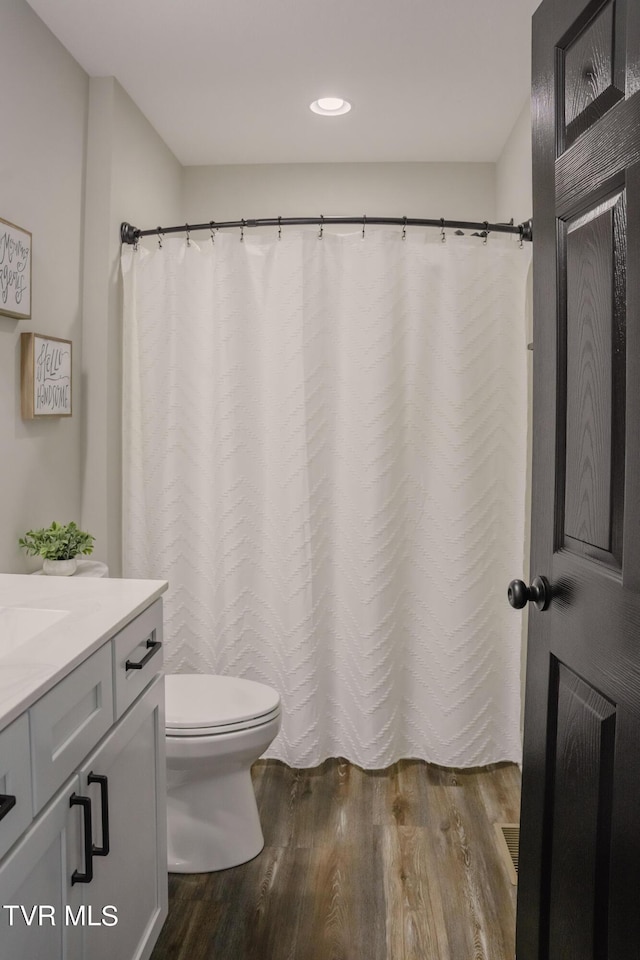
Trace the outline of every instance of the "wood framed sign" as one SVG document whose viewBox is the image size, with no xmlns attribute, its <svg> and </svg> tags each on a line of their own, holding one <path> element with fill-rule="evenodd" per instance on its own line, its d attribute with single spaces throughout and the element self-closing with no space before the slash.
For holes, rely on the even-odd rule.
<svg viewBox="0 0 640 960">
<path fill-rule="evenodd" d="M 0 218 L 0 314 L 20 319 L 29 319 L 31 315 L 31 279 L 32 233 Z"/>
<path fill-rule="evenodd" d="M 72 416 L 72 341 L 31 333 L 21 333 L 21 402 L 22 418 L 27 419 L 55 416 Z"/>
</svg>

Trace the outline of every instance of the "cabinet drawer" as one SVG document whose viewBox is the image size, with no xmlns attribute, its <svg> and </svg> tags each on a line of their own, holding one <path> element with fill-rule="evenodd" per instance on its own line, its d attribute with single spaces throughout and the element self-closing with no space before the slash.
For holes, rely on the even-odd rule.
<svg viewBox="0 0 640 960">
<path fill-rule="evenodd" d="M 113 638 L 113 669 L 115 696 L 115 715 L 117 720 L 140 694 L 151 680 L 161 671 L 163 663 L 162 641 L 163 637 L 162 610 L 162 600 L 158 599 Z"/>
<path fill-rule="evenodd" d="M 0 734 L 0 858 L 9 849 L 30 823 L 32 819 L 31 776 L 29 746 L 29 726 L 26 712 Z"/>
<path fill-rule="evenodd" d="M 113 723 L 112 647 L 107 643 L 58 684 L 30 709 L 31 748 L 34 804 L 34 814 L 39 811 L 68 776 L 79 766 L 88 753 Z"/>
</svg>

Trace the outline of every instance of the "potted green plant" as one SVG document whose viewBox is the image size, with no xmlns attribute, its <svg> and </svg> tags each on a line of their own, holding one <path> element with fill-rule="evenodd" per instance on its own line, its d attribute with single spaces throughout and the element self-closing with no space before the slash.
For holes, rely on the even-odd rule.
<svg viewBox="0 0 640 960">
<path fill-rule="evenodd" d="M 39 555 L 44 558 L 43 567 L 43 572 L 49 575 L 68 576 L 74 574 L 76 570 L 78 555 L 92 554 L 95 537 L 87 532 L 81 531 L 73 521 L 66 525 L 59 524 L 55 521 L 47 528 L 29 531 L 17 542 L 31 556 Z"/>
</svg>

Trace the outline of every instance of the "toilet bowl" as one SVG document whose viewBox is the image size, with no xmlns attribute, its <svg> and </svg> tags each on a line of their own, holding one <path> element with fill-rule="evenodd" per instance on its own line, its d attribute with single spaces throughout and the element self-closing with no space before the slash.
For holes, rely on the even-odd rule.
<svg viewBox="0 0 640 960">
<path fill-rule="evenodd" d="M 167 675 L 165 679 L 166 713 L 168 864 L 170 872 L 195 873 L 222 870 L 248 861 L 260 852 L 264 843 L 250 772 L 251 766 L 268 747 L 279 732 L 281 721 L 280 698 L 277 692 L 266 685 L 243 679 L 213 675 Z"/>
</svg>

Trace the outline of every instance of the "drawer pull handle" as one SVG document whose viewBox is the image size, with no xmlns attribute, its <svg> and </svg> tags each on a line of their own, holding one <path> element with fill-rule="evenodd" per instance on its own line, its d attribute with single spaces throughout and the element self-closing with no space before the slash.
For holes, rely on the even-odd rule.
<svg viewBox="0 0 640 960">
<path fill-rule="evenodd" d="M 88 784 L 96 783 L 100 785 L 101 799 L 101 816 L 102 846 L 100 847 L 93 843 L 92 850 L 93 856 L 108 856 L 110 847 L 109 830 L 108 780 L 107 776 L 95 774 L 91 771 L 86 779 Z"/>
<path fill-rule="evenodd" d="M 147 639 L 146 644 L 148 651 L 139 662 L 127 660 L 125 664 L 125 670 L 138 670 L 143 668 L 147 663 L 161 647 L 162 645 L 161 641 L 156 641 L 151 639 Z"/>
<path fill-rule="evenodd" d="M 75 869 L 71 878 L 71 884 L 80 883 L 90 883 L 93 878 L 93 863 L 92 824 L 91 801 L 89 797 L 80 796 L 73 793 L 70 798 L 70 806 L 79 805 L 83 807 L 84 821 L 84 846 L 85 874 Z"/>
<path fill-rule="evenodd" d="M 16 797 L 12 795 L 0 795 L 0 820 L 2 820 L 16 804 Z"/>
</svg>

